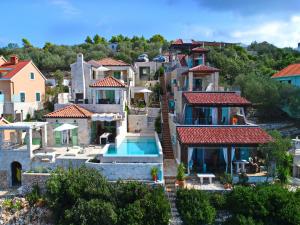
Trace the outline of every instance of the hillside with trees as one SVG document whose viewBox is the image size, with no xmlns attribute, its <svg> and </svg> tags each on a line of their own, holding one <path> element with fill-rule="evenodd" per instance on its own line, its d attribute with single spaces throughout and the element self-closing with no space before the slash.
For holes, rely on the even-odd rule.
<svg viewBox="0 0 300 225">
<path fill-rule="evenodd" d="M 254 42 L 246 48 L 238 46 L 230 46 L 222 48 L 216 47 L 209 47 L 208 60 L 211 65 L 220 69 L 220 75 L 221 85 L 225 87 L 229 90 L 241 90 L 243 95 L 252 102 L 258 117 L 262 119 L 271 119 L 282 118 L 287 115 L 295 115 L 300 119 L 300 89 L 290 85 L 277 82 L 270 78 L 274 73 L 292 63 L 300 63 L 300 53 L 290 48 L 279 48 L 266 42 L 259 43 Z M 109 41 L 97 34 L 92 37 L 87 36 L 83 44 L 71 45 L 58 45 L 46 42 L 42 48 L 37 47 L 32 45 L 28 39 L 23 38 L 21 47 L 13 43 L 8 44 L 6 47 L 0 48 L 0 54 L 7 58 L 11 55 L 16 54 L 22 59 L 32 59 L 41 71 L 47 76 L 61 73 L 57 70 L 64 71 L 70 71 L 70 64 L 74 62 L 76 58 L 76 54 L 80 52 L 84 54 L 85 60 L 96 59 L 100 59 L 106 57 L 112 57 L 125 61 L 132 64 L 140 54 L 147 53 L 150 59 L 169 49 L 170 42 L 161 35 L 157 34 L 148 39 L 142 37 L 134 36 L 130 38 L 122 35 L 112 36 Z M 111 43 L 119 43 L 116 52 L 109 47 Z"/>
<path fill-rule="evenodd" d="M 96 59 L 100 59 L 106 57 L 113 57 L 132 64 L 140 54 L 147 53 L 151 59 L 159 54 L 160 50 L 165 51 L 169 48 L 169 43 L 165 38 L 158 34 L 151 37 L 152 38 L 147 39 L 143 37 L 133 36 L 132 38 L 126 37 L 122 35 L 112 36 L 110 40 L 108 40 L 96 34 L 93 38 L 89 36 L 85 39 L 84 43 L 76 45 L 58 45 L 48 42 L 46 42 L 42 48 L 37 47 L 32 45 L 28 39 L 23 38 L 21 47 L 14 43 L 10 43 L 6 47 L 0 48 L 0 54 L 7 58 L 11 55 L 16 54 L 22 59 L 32 59 L 41 71 L 45 73 L 52 72 L 57 70 L 70 71 L 70 64 L 76 60 L 76 54 L 80 52 L 84 54 L 85 60 Z M 109 48 L 109 43 L 118 43 L 118 47 L 116 53 Z"/>
</svg>

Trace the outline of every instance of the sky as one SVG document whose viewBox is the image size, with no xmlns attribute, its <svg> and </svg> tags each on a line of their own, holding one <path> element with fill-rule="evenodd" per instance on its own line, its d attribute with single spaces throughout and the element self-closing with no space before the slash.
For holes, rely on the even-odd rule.
<svg viewBox="0 0 300 225">
<path fill-rule="evenodd" d="M 248 44 L 254 41 L 267 41 L 279 47 L 296 47 L 300 39 L 300 0 L 176 0 L 25 0 L 0 0 L 0 4 L 2 21 L 0 31 L 0 46 L 5 46 L 9 43 L 16 43 L 21 44 L 21 39 L 25 37 L 34 45 L 42 47 L 46 41 L 58 44 L 78 44 L 83 42 L 87 35 L 91 36 L 98 34 L 108 39 L 113 35 L 121 34 L 131 37 L 135 35 L 148 38 L 155 34 L 162 34 L 167 40 L 174 40 L 178 38 L 211 41 L 238 42 Z"/>
</svg>

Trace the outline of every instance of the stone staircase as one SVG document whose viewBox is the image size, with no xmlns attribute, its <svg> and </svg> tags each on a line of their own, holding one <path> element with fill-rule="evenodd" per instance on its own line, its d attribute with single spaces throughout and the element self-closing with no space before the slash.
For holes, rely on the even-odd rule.
<svg viewBox="0 0 300 225">
<path fill-rule="evenodd" d="M 160 79 L 161 87 L 162 85 L 161 105 L 162 117 L 163 121 L 162 128 L 162 135 L 163 139 L 162 144 L 164 159 L 174 159 L 174 156 L 172 147 L 170 131 L 169 126 L 169 119 L 168 115 L 169 111 L 168 106 L 168 102 L 167 93 L 165 85 L 164 77 L 162 76 Z"/>
<path fill-rule="evenodd" d="M 165 177 L 165 182 L 166 194 L 171 206 L 171 219 L 169 224 L 172 225 L 178 225 L 182 224 L 182 220 L 181 220 L 178 212 L 176 206 L 176 186 L 175 188 L 176 177 L 170 176 Z"/>
</svg>

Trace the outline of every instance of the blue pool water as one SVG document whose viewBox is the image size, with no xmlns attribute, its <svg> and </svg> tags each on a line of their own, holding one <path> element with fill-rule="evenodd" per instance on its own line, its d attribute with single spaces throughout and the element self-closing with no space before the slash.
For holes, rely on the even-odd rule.
<svg viewBox="0 0 300 225">
<path fill-rule="evenodd" d="M 104 154 L 107 155 L 125 156 L 136 155 L 157 155 L 158 153 L 158 149 L 155 138 L 149 137 L 135 137 L 131 138 L 125 138 L 119 146 L 118 148 L 112 145 L 109 146 L 108 151 Z"/>
</svg>

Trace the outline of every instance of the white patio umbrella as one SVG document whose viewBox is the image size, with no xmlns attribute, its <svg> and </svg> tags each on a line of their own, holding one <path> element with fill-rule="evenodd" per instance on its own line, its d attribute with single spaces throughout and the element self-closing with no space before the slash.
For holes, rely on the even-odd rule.
<svg viewBox="0 0 300 225">
<path fill-rule="evenodd" d="M 76 129 L 74 128 L 78 128 L 79 127 L 71 124 L 63 123 L 65 124 L 60 125 L 62 126 L 57 127 L 52 131 L 57 132 L 61 132 Z M 69 144 L 69 132 L 67 132 L 67 148 Z"/>
<path fill-rule="evenodd" d="M 144 93 L 145 102 L 148 103 L 148 96 L 149 98 L 148 94 L 151 93 L 152 93 L 152 91 L 146 88 L 144 88 L 135 92 L 138 93 Z"/>
<path fill-rule="evenodd" d="M 111 70 L 110 69 L 101 65 L 102 66 L 100 66 L 95 70 L 103 72 L 107 71 Z"/>
</svg>

